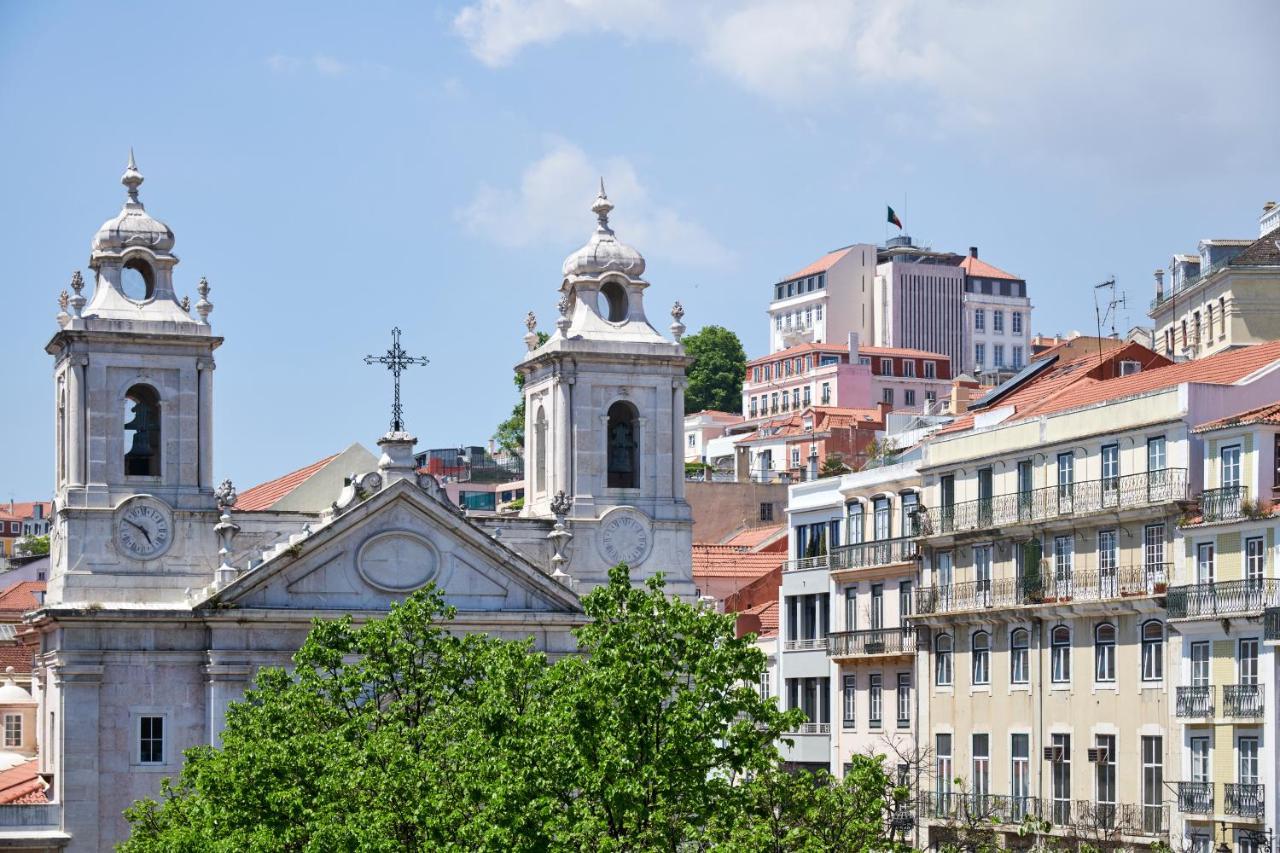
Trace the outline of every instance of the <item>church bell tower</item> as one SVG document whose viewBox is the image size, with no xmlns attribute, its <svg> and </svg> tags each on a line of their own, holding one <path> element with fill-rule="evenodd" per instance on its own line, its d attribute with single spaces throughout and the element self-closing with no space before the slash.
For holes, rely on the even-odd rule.
<svg viewBox="0 0 1280 853">
<path fill-rule="evenodd" d="M 526 517 L 551 519 L 555 497 L 562 491 L 571 501 L 567 516 L 574 539 L 566 571 L 575 582 L 587 588 L 606 581 L 609 567 L 625 561 L 636 580 L 662 571 L 670 591 L 692 599 L 692 515 L 684 496 L 683 430 L 685 369 L 689 361 L 679 340 L 684 330 L 679 303 L 673 310 L 672 341 L 650 326 L 645 310 L 645 259 L 633 248 L 618 240 L 608 221 L 613 207 L 602 184 L 592 208 L 598 223 L 588 242 L 564 261 L 556 331 L 540 346 L 532 333 L 527 339 L 530 350 L 517 368 L 525 377 Z"/>
<path fill-rule="evenodd" d="M 128 193 L 121 212 L 102 225 L 92 241 L 89 265 L 95 275 L 91 299 L 83 296 L 84 283 L 78 271 L 60 298 L 59 327 L 45 349 L 53 357 L 56 409 L 55 517 L 51 537 L 51 566 L 47 599 L 50 604 L 176 603 L 212 581 L 218 555 L 213 529 L 217 519 L 212 481 L 212 404 L 213 352 L 222 341 L 210 331 L 207 281 L 201 279 L 193 317 L 188 296 L 179 300 L 174 288 L 174 232 L 146 211 L 138 195 L 143 179 L 131 153 L 122 181 Z"/>
</svg>

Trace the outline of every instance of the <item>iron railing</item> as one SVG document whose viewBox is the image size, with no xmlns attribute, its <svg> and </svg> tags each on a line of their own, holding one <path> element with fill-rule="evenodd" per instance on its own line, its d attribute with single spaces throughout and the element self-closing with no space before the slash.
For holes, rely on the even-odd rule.
<svg viewBox="0 0 1280 853">
<path fill-rule="evenodd" d="M 826 554 L 821 555 L 784 560 L 783 567 L 783 571 L 787 572 L 816 569 L 827 569 L 830 565 L 830 556 Z"/>
<path fill-rule="evenodd" d="M 1029 816 L 1060 826 L 1067 826 L 1104 835 L 1156 836 L 1168 834 L 1169 826 L 1168 806 L 1125 803 L 1104 803 L 1088 800 L 1044 799 L 1035 797 L 943 792 L 930 792 L 924 799 L 924 816 L 941 821 L 991 825 L 1017 825 Z"/>
<path fill-rule="evenodd" d="M 1201 518 L 1205 522 L 1233 520 L 1243 517 L 1245 505 L 1248 499 L 1247 485 L 1235 485 L 1214 489 L 1204 490 L 1200 497 Z"/>
<path fill-rule="evenodd" d="M 1201 583 L 1171 587 L 1168 591 L 1167 605 L 1170 618 L 1204 617 L 1260 611 L 1269 606 L 1280 604 L 1280 582 L 1275 578 L 1254 578 L 1250 579 Z"/>
<path fill-rule="evenodd" d="M 1263 692 L 1261 686 L 1256 684 L 1238 684 L 1223 686 L 1223 716 L 1230 718 L 1245 718 L 1262 717 L 1264 710 Z"/>
<path fill-rule="evenodd" d="M 1195 286 L 1227 266 L 1230 261 L 1221 261 L 1203 271 L 1188 275 L 1176 289 L 1171 288 L 1162 295 L 1154 297 L 1149 307 L 1154 310 L 1166 302 L 1171 301 L 1178 295 Z"/>
<path fill-rule="evenodd" d="M 1225 791 L 1224 813 L 1228 815 L 1249 818 L 1256 820 L 1262 820 L 1264 816 L 1264 785 L 1260 784 L 1234 783 L 1226 783 Z"/>
<path fill-rule="evenodd" d="M 835 657 L 862 655 L 915 653 L 916 648 L 916 635 L 913 630 L 905 628 L 891 628 L 835 632 L 828 634 L 828 656 Z"/>
<path fill-rule="evenodd" d="M 1264 636 L 1265 640 L 1272 641 L 1280 640 L 1280 607 L 1268 607 L 1264 614 Z"/>
<path fill-rule="evenodd" d="M 829 566 L 834 570 L 867 568 L 907 562 L 915 558 L 919 552 L 917 541 L 912 537 L 896 538 L 851 544 L 840 546 L 832 550 Z"/>
<path fill-rule="evenodd" d="M 784 650 L 789 651 L 799 651 L 821 649 L 827 648 L 828 640 L 826 636 L 802 639 L 789 639 L 784 642 Z"/>
<path fill-rule="evenodd" d="M 1212 717 L 1215 712 L 1215 688 L 1211 686 L 1178 686 L 1176 690 L 1176 717 Z"/>
<path fill-rule="evenodd" d="M 1101 601 L 1163 594 L 1172 564 L 1160 563 L 1098 570 L 1076 570 L 1063 574 L 1029 575 L 1023 578 L 1005 578 L 954 583 L 946 586 L 924 587 L 916 591 L 916 612 L 920 614 L 945 613 L 1015 606 L 1063 603 L 1074 601 Z"/>
<path fill-rule="evenodd" d="M 797 734 L 830 734 L 830 723 L 821 723 L 807 722 L 800 725 L 795 731 L 790 733 Z"/>
<path fill-rule="evenodd" d="M 1167 468 L 1155 471 L 1072 483 L 1016 492 L 929 509 L 923 514 L 923 535 L 948 534 L 1076 516 L 1089 513 L 1137 508 L 1188 500 L 1187 469 Z"/>
<path fill-rule="evenodd" d="M 1212 814 L 1214 810 L 1214 787 L 1212 782 L 1178 782 L 1178 805 L 1179 811 L 1189 814 Z"/>
</svg>

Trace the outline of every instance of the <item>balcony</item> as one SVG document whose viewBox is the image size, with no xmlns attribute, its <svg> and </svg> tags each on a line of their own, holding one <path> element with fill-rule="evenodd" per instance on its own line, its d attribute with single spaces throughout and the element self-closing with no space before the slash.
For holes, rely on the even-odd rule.
<svg viewBox="0 0 1280 853">
<path fill-rule="evenodd" d="M 1226 783 L 1225 788 L 1225 796 L 1224 811 L 1226 815 L 1235 816 L 1260 821 L 1264 819 L 1264 785 L 1258 784 Z"/>
<path fill-rule="evenodd" d="M 1212 617 L 1261 611 L 1266 607 L 1280 604 L 1280 582 L 1275 578 L 1256 578 L 1252 579 L 1202 583 L 1173 587 L 1168 590 L 1167 606 L 1170 618 Z"/>
<path fill-rule="evenodd" d="M 1202 523 L 1236 520 L 1245 517 L 1248 498 L 1247 486 L 1237 485 L 1203 491 L 1200 497 L 1200 507 Z"/>
<path fill-rule="evenodd" d="M 819 569 L 826 570 L 830 565 L 830 555 L 815 556 L 784 560 L 782 568 L 784 572 L 802 571 Z"/>
<path fill-rule="evenodd" d="M 1091 513 L 1110 512 L 1156 506 L 1188 500 L 1187 470 L 1171 468 L 1117 477 L 1076 482 L 958 503 L 928 510 L 923 514 L 925 536 L 981 531 L 993 528 L 1048 521 L 1059 518 L 1074 518 Z"/>
<path fill-rule="evenodd" d="M 1268 641 L 1280 641 L 1280 607 L 1268 607 L 1264 614 L 1264 638 Z"/>
<path fill-rule="evenodd" d="M 1178 810 L 1187 814 L 1210 815 L 1214 812 L 1213 782 L 1178 782 Z"/>
<path fill-rule="evenodd" d="M 913 654 L 916 650 L 916 633 L 910 629 L 892 628 L 835 632 L 828 635 L 828 655 L 833 658 L 879 655 L 892 655 Z"/>
<path fill-rule="evenodd" d="M 960 821 L 973 821 L 990 824 L 1019 825 L 1027 815 L 1040 815 L 1040 803 L 1039 798 L 1027 796 L 981 795 L 944 792 L 930 792 L 925 797 L 925 816 L 936 819 Z"/>
<path fill-rule="evenodd" d="M 980 610 L 1002 607 L 1030 606 L 1079 602 L 1119 600 L 1163 594 L 1171 564 L 1152 564 L 1101 570 L 1077 570 L 1060 577 L 1046 577 L 1004 578 L 992 580 L 955 583 L 944 587 L 923 587 L 916 591 L 916 613 L 922 615 Z"/>
<path fill-rule="evenodd" d="M 1215 688 L 1211 686 L 1178 686 L 1176 690 L 1176 716 L 1180 718 L 1209 718 L 1214 716 L 1215 710 Z"/>
<path fill-rule="evenodd" d="M 830 568 L 834 571 L 856 569 L 864 569 L 908 562 L 916 558 L 919 552 L 916 540 L 912 537 L 904 537 L 840 546 L 834 549 L 830 558 Z"/>
<path fill-rule="evenodd" d="M 1228 718 L 1262 718 L 1264 709 L 1263 694 L 1261 686 L 1256 684 L 1239 684 L 1223 686 L 1223 715 Z"/>
<path fill-rule="evenodd" d="M 830 734 L 830 723 L 825 723 L 806 722 L 800 725 L 792 734 L 803 734 L 807 735 L 818 734 Z"/>
<path fill-rule="evenodd" d="M 1057 826 L 1090 831 L 1104 835 L 1152 836 L 1167 835 L 1169 827 L 1168 806 L 1161 805 L 1101 803 L 1090 800 L 1053 800 L 1027 796 L 980 795 L 943 792 L 934 792 L 926 795 L 924 807 L 926 816 L 935 820 L 1016 827 L 1029 815 Z"/>
<path fill-rule="evenodd" d="M 828 647 L 828 638 L 824 637 L 801 639 L 789 639 L 784 642 L 784 651 L 803 651 L 825 649 Z"/>
</svg>

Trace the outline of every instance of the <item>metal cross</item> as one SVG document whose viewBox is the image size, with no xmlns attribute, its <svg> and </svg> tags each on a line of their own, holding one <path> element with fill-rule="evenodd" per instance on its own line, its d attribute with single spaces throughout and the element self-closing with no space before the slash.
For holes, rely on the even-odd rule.
<svg viewBox="0 0 1280 853">
<path fill-rule="evenodd" d="M 383 356 L 368 355 L 363 359 L 366 364 L 383 364 L 392 372 L 394 379 L 394 395 L 392 411 L 391 432 L 403 432 L 403 415 L 400 391 L 400 376 L 402 371 L 411 365 L 427 365 L 430 361 L 425 357 L 409 357 L 400 345 L 401 330 L 397 327 L 392 329 L 393 344 Z"/>
</svg>

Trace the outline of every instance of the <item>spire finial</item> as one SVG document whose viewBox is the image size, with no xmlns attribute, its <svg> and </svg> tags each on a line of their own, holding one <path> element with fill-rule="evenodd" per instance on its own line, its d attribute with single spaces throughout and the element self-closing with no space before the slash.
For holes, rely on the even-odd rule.
<svg viewBox="0 0 1280 853">
<path fill-rule="evenodd" d="M 70 298 L 69 303 L 72 309 L 72 316 L 77 317 L 82 316 L 82 310 L 87 301 L 82 292 L 85 285 L 83 278 L 79 270 L 73 272 L 70 285 L 73 292 L 74 296 Z"/>
<path fill-rule="evenodd" d="M 132 147 L 130 147 L 129 158 L 125 172 L 121 179 L 121 183 L 127 188 L 130 203 L 136 204 L 140 204 L 138 197 L 138 187 L 144 182 L 144 178 L 137 168 L 134 153 Z"/>
<path fill-rule="evenodd" d="M 213 304 L 207 299 L 210 289 L 207 278 L 202 276 L 197 287 L 197 292 L 200 298 L 194 307 L 200 316 L 200 322 L 208 326 L 208 316 L 214 308 Z"/>
<path fill-rule="evenodd" d="M 608 216 L 613 207 L 606 194 L 602 175 L 600 181 L 600 191 L 596 199 L 591 208 L 597 215 L 599 230 L 611 233 L 608 220 Z"/>
</svg>

